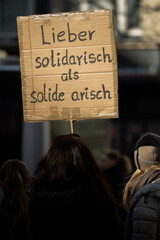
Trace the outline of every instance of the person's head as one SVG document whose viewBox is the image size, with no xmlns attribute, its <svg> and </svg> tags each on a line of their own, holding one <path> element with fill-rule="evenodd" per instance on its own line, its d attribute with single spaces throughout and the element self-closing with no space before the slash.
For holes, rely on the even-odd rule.
<svg viewBox="0 0 160 240">
<path fill-rule="evenodd" d="M 4 214 L 7 222 L 8 231 L 10 235 L 15 237 L 22 236 L 21 234 L 23 234 L 23 238 L 27 240 L 29 223 L 28 205 L 29 199 L 26 193 L 26 189 L 29 181 L 29 173 L 27 168 L 25 164 L 21 161 L 17 159 L 13 159 L 5 162 L 2 166 L 0 172 L 0 179 L 1 187 L 4 193 L 5 199 L 4 197 L 4 202 L 3 206 L 4 210 Z"/>
<path fill-rule="evenodd" d="M 159 176 L 160 176 L 160 136 L 157 135 L 152 133 L 147 133 L 142 136 L 137 142 L 135 146 L 134 153 L 134 158 L 137 169 L 134 173 L 129 181 L 126 186 L 124 192 L 123 202 L 126 209 L 129 209 L 132 199 L 133 195 L 142 187 L 147 184 L 152 182 L 153 181 Z"/>
<path fill-rule="evenodd" d="M 117 170 L 121 171 L 121 172 L 124 176 L 128 176 L 132 171 L 132 165 L 131 161 L 127 155 L 125 155 L 121 154 L 118 150 L 112 149 L 107 149 L 103 154 L 101 158 L 100 166 L 103 171 L 116 167 Z"/>
<path fill-rule="evenodd" d="M 8 197 L 11 193 L 11 192 L 20 190 L 20 188 L 26 189 L 25 188 L 27 187 L 29 180 L 29 172 L 25 164 L 21 161 L 17 159 L 13 159 L 6 161 L 2 166 L 0 172 L 0 180 L 2 189 L 4 193 L 4 195 Z"/>
<path fill-rule="evenodd" d="M 98 192 L 104 190 L 108 195 L 109 193 L 108 186 L 105 182 L 102 173 L 95 160 L 92 153 L 85 143 L 81 140 L 79 136 L 75 134 L 71 134 L 69 135 L 64 135 L 56 137 L 53 141 L 47 153 L 44 157 L 39 163 L 39 171 L 35 177 L 34 186 L 39 187 L 46 186 L 44 187 L 52 189 L 79 185 L 79 184 L 87 187 L 91 187 L 91 184 L 93 189 Z"/>
<path fill-rule="evenodd" d="M 121 159 L 121 153 L 117 150 L 113 149 L 109 149 L 107 150 L 102 154 L 101 159 L 100 166 L 102 170 L 106 170 L 118 165 L 120 163 Z"/>
</svg>

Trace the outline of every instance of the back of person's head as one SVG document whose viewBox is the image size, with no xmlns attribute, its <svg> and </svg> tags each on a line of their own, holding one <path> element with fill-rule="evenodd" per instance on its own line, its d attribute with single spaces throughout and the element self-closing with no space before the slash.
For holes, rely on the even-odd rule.
<svg viewBox="0 0 160 240">
<path fill-rule="evenodd" d="M 75 134 L 71 134 L 69 135 L 65 135 L 59 136 L 54 139 L 50 148 L 45 156 L 39 163 L 40 170 L 35 177 L 34 186 L 39 187 L 37 188 L 44 186 L 49 189 L 55 189 L 55 188 L 59 189 L 72 186 L 82 185 L 90 189 L 99 196 L 102 192 L 111 198 L 110 192 L 108 184 L 104 181 L 103 175 L 94 158 L 92 153 L 85 143 L 81 140 L 79 136 Z"/>
<path fill-rule="evenodd" d="M 157 135 L 153 133 L 146 133 L 148 134 L 144 134 L 138 141 L 135 146 L 134 153 L 135 164 L 137 168 L 138 169 L 143 171 L 144 170 L 152 166 L 153 165 L 159 165 L 160 163 L 160 136 Z"/>
<path fill-rule="evenodd" d="M 4 217 L 5 217 L 9 235 L 11 236 L 11 239 L 29 239 L 28 235 L 29 233 L 28 228 L 29 230 L 29 220 L 28 207 L 29 199 L 26 193 L 26 189 L 28 182 L 29 177 L 29 173 L 27 168 L 23 162 L 17 159 L 12 159 L 14 160 L 9 160 L 4 163 L 1 168 L 0 173 L 0 180 L 2 189 L 4 193 L 4 203 L 3 201 Z"/>
<path fill-rule="evenodd" d="M 152 182 L 157 179 L 160 175 L 160 136 L 157 135 L 153 133 L 147 133 L 142 136 L 137 142 L 135 146 L 134 153 L 134 158 L 137 169 L 134 173 L 129 181 L 126 186 L 124 192 L 123 202 L 126 209 L 129 209 L 132 199 L 133 195 L 141 188 L 145 185 Z"/>
</svg>

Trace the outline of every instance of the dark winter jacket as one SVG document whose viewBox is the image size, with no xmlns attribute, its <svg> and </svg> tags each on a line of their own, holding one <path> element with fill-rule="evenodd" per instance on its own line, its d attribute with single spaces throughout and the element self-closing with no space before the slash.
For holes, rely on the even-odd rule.
<svg viewBox="0 0 160 240">
<path fill-rule="evenodd" d="M 102 210 L 100 209 L 97 204 L 93 197 L 89 194 L 81 187 L 76 188 L 63 190 L 61 191 L 33 191 L 31 194 L 30 202 L 31 224 L 32 228 L 32 232 L 36 240 L 43 239 L 47 240 L 50 239 L 92 239 L 93 237 L 100 240 L 104 238 L 109 240 L 116 239 L 122 239 L 118 219 L 116 208 L 114 204 L 108 201 Z"/>
<path fill-rule="evenodd" d="M 131 208 L 128 215 L 126 223 L 126 239 L 129 240 L 156 240 L 160 239 L 160 178 L 152 183 L 146 185 L 139 190 L 135 195 L 133 199 Z"/>
</svg>

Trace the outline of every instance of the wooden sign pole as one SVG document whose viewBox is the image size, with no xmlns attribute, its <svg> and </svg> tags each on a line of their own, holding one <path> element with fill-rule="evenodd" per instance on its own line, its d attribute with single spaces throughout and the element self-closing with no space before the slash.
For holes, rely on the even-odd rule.
<svg viewBox="0 0 160 240">
<path fill-rule="evenodd" d="M 75 133 L 74 132 L 74 121 L 72 120 L 70 120 L 70 124 L 71 134 Z"/>
</svg>

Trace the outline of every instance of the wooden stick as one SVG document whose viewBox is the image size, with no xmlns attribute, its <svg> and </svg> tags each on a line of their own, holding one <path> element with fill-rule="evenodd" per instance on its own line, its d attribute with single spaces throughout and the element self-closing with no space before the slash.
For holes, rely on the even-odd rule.
<svg viewBox="0 0 160 240">
<path fill-rule="evenodd" d="M 74 121 L 72 120 L 70 120 L 70 124 L 71 134 L 75 133 L 74 132 Z"/>
</svg>

